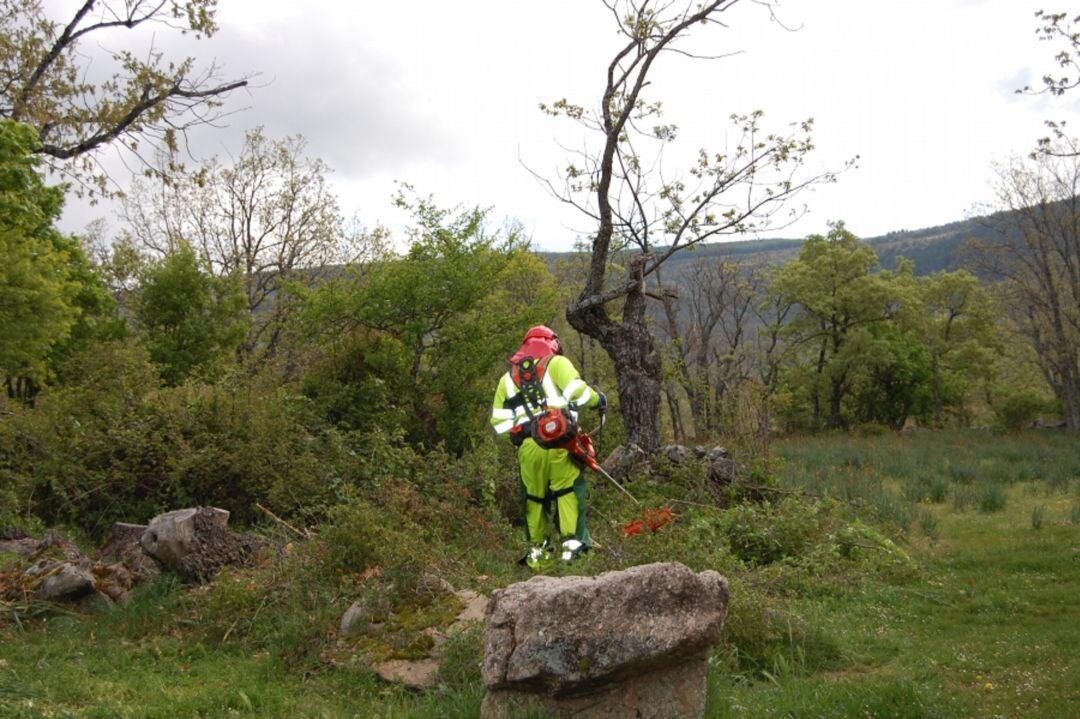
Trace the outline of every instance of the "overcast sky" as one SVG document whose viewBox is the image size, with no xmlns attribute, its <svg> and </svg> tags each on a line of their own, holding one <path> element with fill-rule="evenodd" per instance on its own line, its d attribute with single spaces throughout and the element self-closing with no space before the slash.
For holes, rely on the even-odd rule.
<svg viewBox="0 0 1080 719">
<path fill-rule="evenodd" d="M 495 219 L 516 218 L 541 249 L 568 249 L 586 223 L 547 194 L 521 163 L 550 176 L 567 160 L 558 143 L 581 146 L 584 136 L 566 121 L 543 116 L 537 104 L 562 97 L 593 107 L 603 87 L 604 69 L 620 41 L 600 0 L 339 1 L 219 0 L 219 33 L 190 47 L 206 62 L 215 57 L 231 74 L 259 73 L 250 91 L 231 96 L 229 127 L 196 133 L 193 150 L 204 157 L 237 152 L 244 130 L 261 124 L 273 138 L 302 133 L 311 152 L 334 169 L 333 179 L 343 209 L 370 227 L 380 223 L 400 229 L 403 219 L 390 203 L 395 180 L 407 181 L 445 205 L 491 206 Z M 959 220 L 990 196 L 991 162 L 1028 151 L 1043 133 L 1044 118 L 1067 118 L 1080 108 L 1080 92 L 1061 98 L 1015 96 L 1013 91 L 1051 69 L 1053 47 L 1034 38 L 1036 4 L 1020 0 L 780 0 L 777 23 L 761 5 L 745 0 L 724 16 L 729 26 L 694 29 L 693 47 L 709 53 L 739 53 L 719 61 L 694 61 L 670 55 L 656 69 L 651 97 L 664 101 L 667 120 L 680 126 L 680 143 L 690 148 L 724 146 L 730 113 L 764 110 L 766 125 L 777 128 L 813 116 L 817 149 L 810 159 L 811 170 L 835 169 L 858 154 L 858 168 L 798 199 L 810 210 L 796 225 L 774 234 L 793 238 L 824 230 L 828 220 L 843 219 L 858 235 L 871 236 Z M 118 227 L 107 206 L 90 207 L 72 198 L 63 225 L 74 232 L 99 215 Z"/>
</svg>

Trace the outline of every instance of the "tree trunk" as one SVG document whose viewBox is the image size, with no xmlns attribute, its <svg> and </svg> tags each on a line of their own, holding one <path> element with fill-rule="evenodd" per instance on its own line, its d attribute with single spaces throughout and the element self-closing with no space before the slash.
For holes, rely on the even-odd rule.
<svg viewBox="0 0 1080 719">
<path fill-rule="evenodd" d="M 636 444 L 651 454 L 659 445 L 659 413 L 662 389 L 662 362 L 646 322 L 646 299 L 644 282 L 640 278 L 645 258 L 641 255 L 632 262 L 631 272 L 640 277 L 637 285 L 626 293 L 621 323 L 610 318 L 602 304 L 572 304 L 567 310 L 567 319 L 575 329 L 597 340 L 612 360 L 617 380 L 620 407 L 628 442 Z"/>
<path fill-rule="evenodd" d="M 943 413 L 940 372 L 938 356 L 934 353 L 932 356 L 932 390 L 934 409 L 934 422 L 936 427 L 941 427 L 943 423 L 942 418 Z"/>
<path fill-rule="evenodd" d="M 1074 371 L 1062 384 L 1059 396 L 1061 401 L 1067 429 L 1075 433 L 1080 432 L 1080 377 Z"/>
<path fill-rule="evenodd" d="M 826 355 L 826 341 L 822 340 L 816 367 L 816 378 L 812 392 L 812 423 L 815 430 L 820 429 L 821 411 L 821 404 L 820 399 L 822 388 Z"/>
<path fill-rule="evenodd" d="M 828 422 L 828 427 L 832 429 L 838 429 L 843 428 L 845 424 L 841 411 L 841 403 L 843 392 L 844 377 L 831 379 L 830 404 L 830 412 Z"/>
<path fill-rule="evenodd" d="M 679 386 L 676 382 L 669 380 L 665 385 L 665 392 L 675 440 L 679 444 L 685 444 L 686 440 L 685 431 L 683 424 L 679 399 L 677 394 Z"/>
</svg>

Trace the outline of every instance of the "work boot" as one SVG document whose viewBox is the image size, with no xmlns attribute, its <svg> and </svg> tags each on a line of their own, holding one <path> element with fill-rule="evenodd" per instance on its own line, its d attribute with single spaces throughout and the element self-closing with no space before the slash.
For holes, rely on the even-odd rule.
<svg viewBox="0 0 1080 719">
<path fill-rule="evenodd" d="M 581 556 L 589 550 L 589 546 L 578 540 L 572 538 L 562 542 L 562 550 L 559 558 L 565 563 L 569 563 Z"/>
<path fill-rule="evenodd" d="M 539 570 L 550 563 L 552 556 L 550 543 L 546 541 L 542 544 L 531 547 L 527 553 L 517 563 L 523 566 L 527 566 L 535 571 Z"/>
</svg>

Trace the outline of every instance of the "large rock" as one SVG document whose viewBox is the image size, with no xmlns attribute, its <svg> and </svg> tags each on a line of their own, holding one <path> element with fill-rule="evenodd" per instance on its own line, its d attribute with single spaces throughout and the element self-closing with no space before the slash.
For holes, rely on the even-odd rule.
<svg viewBox="0 0 1080 719">
<path fill-rule="evenodd" d="M 616 479 L 622 479 L 645 469 L 649 466 L 649 456 L 642 448 L 635 444 L 617 446 L 602 464 L 605 471 Z"/>
<path fill-rule="evenodd" d="M 113 581 L 107 583 L 112 588 L 103 590 L 114 600 L 122 600 L 133 586 L 156 576 L 161 572 L 156 560 L 143 549 L 141 541 L 147 529 L 147 525 L 143 525 L 117 522 L 112 527 L 108 538 L 100 552 L 101 561 Z"/>
<path fill-rule="evenodd" d="M 694 449 L 682 445 L 672 444 L 661 446 L 657 451 L 658 454 L 664 456 L 674 465 L 683 465 L 693 461 L 696 457 L 696 453 Z"/>
<path fill-rule="evenodd" d="M 706 706 L 707 658 L 702 655 L 684 660 L 588 695 L 565 697 L 559 697 L 508 690 L 489 690 L 483 701 L 481 712 L 482 719 L 514 719 L 536 716 L 564 719 L 623 719 L 630 716 L 639 719 L 685 719 L 705 716 Z"/>
<path fill-rule="evenodd" d="M 223 566 L 244 563 L 254 548 L 252 541 L 231 532 L 227 527 L 229 512 L 221 509 L 200 507 L 172 511 L 153 518 L 141 536 L 140 543 L 143 550 L 167 567 L 178 572 L 188 579 L 203 580 L 210 577 Z"/>
<path fill-rule="evenodd" d="M 86 563 L 81 566 L 68 562 L 53 562 L 46 565 L 40 562 L 27 570 L 27 574 L 31 576 L 37 575 L 43 577 L 35 593 L 37 598 L 46 601 L 61 601 L 81 598 L 95 591 L 95 580 Z"/>
<path fill-rule="evenodd" d="M 727 449 L 718 446 L 713 448 L 706 453 L 707 472 L 709 479 L 718 484 L 726 486 L 732 484 L 738 479 L 741 469 L 738 463 L 731 459 Z"/>
<path fill-rule="evenodd" d="M 19 555 L 24 558 L 30 557 L 38 552 L 41 548 L 41 542 L 32 538 L 26 537 L 27 538 L 5 539 L 0 539 L 0 553 L 11 553 Z"/>
<path fill-rule="evenodd" d="M 596 577 L 536 578 L 495 591 L 487 606 L 484 633 L 483 679 L 489 692 L 484 705 L 485 717 L 516 716 L 523 703 L 538 707 L 547 714 L 584 717 L 633 716 L 667 717 L 700 715 L 704 712 L 706 652 L 719 638 L 728 601 L 728 582 L 714 571 L 696 574 L 679 563 L 659 563 L 603 574 Z M 581 703 L 582 695 L 590 695 L 593 701 Z"/>
</svg>

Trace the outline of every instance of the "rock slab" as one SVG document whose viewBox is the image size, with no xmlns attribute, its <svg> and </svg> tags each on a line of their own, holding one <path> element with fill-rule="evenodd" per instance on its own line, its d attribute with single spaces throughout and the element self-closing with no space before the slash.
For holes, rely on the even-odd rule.
<svg viewBox="0 0 1080 719">
<path fill-rule="evenodd" d="M 587 717 L 630 716 L 676 717 L 700 715 L 696 708 L 704 709 L 704 665 L 707 649 L 719 639 L 730 593 L 726 579 L 711 570 L 697 574 L 679 563 L 657 563 L 590 577 L 536 577 L 494 592 L 485 614 L 483 678 L 491 698 L 485 701 L 485 717 L 513 716 L 516 703 L 542 700 L 548 714 Z M 686 705 L 694 711 L 674 710 L 657 714 L 651 711 Z M 588 695 L 594 700 L 574 709 L 580 697 Z M 677 696 L 662 697 L 678 686 Z M 624 704 L 635 697 L 632 711 Z M 520 695 L 543 695 L 541 699 Z"/>
</svg>

